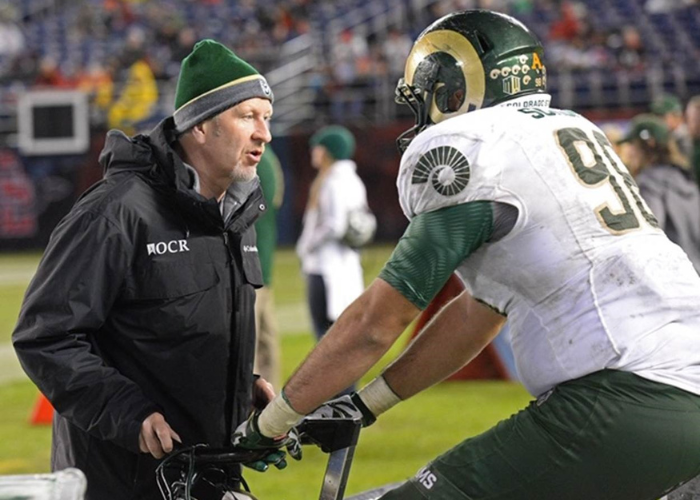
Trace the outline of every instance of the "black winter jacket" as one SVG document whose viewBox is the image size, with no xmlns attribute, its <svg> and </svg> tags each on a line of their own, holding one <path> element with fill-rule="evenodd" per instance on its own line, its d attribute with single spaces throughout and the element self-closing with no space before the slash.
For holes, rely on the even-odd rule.
<svg viewBox="0 0 700 500">
<path fill-rule="evenodd" d="M 87 191 L 55 229 L 35 276 L 28 289 L 12 341 L 25 371 L 56 408 L 52 464 L 53 470 L 74 466 L 87 473 L 89 500 L 159 499 L 154 472 L 157 461 L 139 452 L 138 436 L 143 419 L 154 411 L 160 411 L 185 444 L 205 443 L 222 447 L 250 410 L 254 348 L 254 288 L 263 285 L 253 224 L 266 208 L 258 185 L 225 224 L 215 200 L 207 200 L 189 188 L 191 176 L 171 146 L 175 139 L 172 120 L 168 118 L 149 134 L 130 138 L 117 131 L 110 132 L 100 160 L 105 169 L 104 179 Z"/>
</svg>

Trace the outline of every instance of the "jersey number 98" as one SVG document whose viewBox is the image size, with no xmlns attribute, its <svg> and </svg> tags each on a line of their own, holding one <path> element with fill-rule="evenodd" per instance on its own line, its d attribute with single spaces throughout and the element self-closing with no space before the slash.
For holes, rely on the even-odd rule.
<svg viewBox="0 0 700 500">
<path fill-rule="evenodd" d="M 582 130 L 577 128 L 563 128 L 555 132 L 557 141 L 572 170 L 585 187 L 596 188 L 609 184 L 623 210 L 613 211 L 607 202 L 595 209 L 597 216 L 604 228 L 615 234 L 621 234 L 640 228 L 640 219 L 633 206 L 637 208 L 638 212 L 651 227 L 659 228 L 658 222 L 640 195 L 638 188 L 631 175 L 619 162 L 617 155 L 613 152 L 611 144 L 603 134 L 597 131 L 593 131 L 593 139 Z M 587 152 L 584 160 L 584 147 Z"/>
</svg>

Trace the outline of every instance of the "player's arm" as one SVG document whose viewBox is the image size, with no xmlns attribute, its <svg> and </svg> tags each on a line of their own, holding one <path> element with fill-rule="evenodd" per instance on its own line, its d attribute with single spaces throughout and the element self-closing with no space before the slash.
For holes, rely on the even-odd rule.
<svg viewBox="0 0 700 500">
<path fill-rule="evenodd" d="M 283 391 L 259 417 L 259 427 L 262 434 L 269 436 L 283 434 L 302 417 L 345 388 L 354 383 L 372 367 L 391 346 L 416 316 L 436 295 L 459 264 L 490 237 L 493 227 L 493 214 L 490 202 L 473 202 L 445 208 L 419 215 L 413 219 L 378 279 L 354 302 L 346 310 L 287 383 Z"/>
<path fill-rule="evenodd" d="M 377 380 L 370 383 L 361 392 L 365 398 L 372 393 L 372 389 L 375 384 L 386 384 L 399 400 L 404 400 L 426 389 L 448 377 L 468 363 L 483 350 L 499 332 L 506 318 L 473 298 L 467 291 L 463 291 L 460 295 L 447 304 L 438 314 L 420 333 L 406 350 L 382 374 L 383 381 Z M 370 401 L 370 411 L 376 416 L 387 409 L 384 403 L 374 407 Z"/>
</svg>

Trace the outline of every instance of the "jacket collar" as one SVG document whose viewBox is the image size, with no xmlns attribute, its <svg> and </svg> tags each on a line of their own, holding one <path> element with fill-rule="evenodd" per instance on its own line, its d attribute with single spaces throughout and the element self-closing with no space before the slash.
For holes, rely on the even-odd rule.
<svg viewBox="0 0 700 500">
<path fill-rule="evenodd" d="M 139 174 L 156 189 L 164 194 L 181 208 L 182 212 L 198 218 L 203 218 L 210 224 L 214 223 L 221 229 L 231 226 L 235 219 L 241 216 L 243 225 L 240 229 L 244 229 L 253 223 L 266 208 L 262 202 L 262 195 L 258 177 L 251 182 L 233 184 L 227 192 L 224 206 L 228 212 L 222 215 L 217 200 L 204 198 L 194 188 L 190 172 L 174 148 L 177 138 L 172 117 L 168 117 L 159 123 L 151 132 L 130 137 L 117 130 L 112 130 L 108 132 L 105 146 L 99 160 L 105 171 L 105 179 L 122 172 L 134 172 Z"/>
</svg>

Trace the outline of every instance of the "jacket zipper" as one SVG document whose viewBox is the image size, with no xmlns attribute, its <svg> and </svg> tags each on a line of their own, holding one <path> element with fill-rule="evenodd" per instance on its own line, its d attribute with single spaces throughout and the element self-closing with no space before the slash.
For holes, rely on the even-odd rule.
<svg viewBox="0 0 700 500">
<path fill-rule="evenodd" d="M 237 293 L 239 282 L 237 271 L 238 265 L 230 246 L 230 238 L 227 230 L 224 230 L 223 237 L 226 247 L 229 260 L 229 269 L 231 281 L 231 312 L 229 318 L 230 330 L 228 374 L 227 372 L 228 382 L 226 413 L 227 436 L 225 445 L 229 445 L 236 422 L 240 417 L 238 414 L 239 400 L 238 389 L 239 361 L 241 346 L 241 341 L 239 333 L 237 329 L 237 320 L 240 313 L 239 298 Z"/>
<path fill-rule="evenodd" d="M 248 417 L 245 415 L 238 415 L 238 407 L 242 405 L 237 402 L 238 394 L 238 372 L 240 368 L 238 361 L 240 355 L 242 339 L 236 327 L 236 320 L 240 312 L 239 298 L 236 293 L 241 278 L 238 273 L 243 273 L 243 269 L 238 269 L 238 265 L 234 254 L 231 250 L 228 230 L 239 231 L 241 225 L 239 216 L 224 227 L 223 236 L 224 243 L 226 247 L 230 268 L 232 311 L 230 317 L 230 328 L 229 359 L 226 404 L 226 415 L 227 437 L 225 445 L 230 445 L 231 438 L 234 431 L 234 423 L 239 419 Z"/>
</svg>

